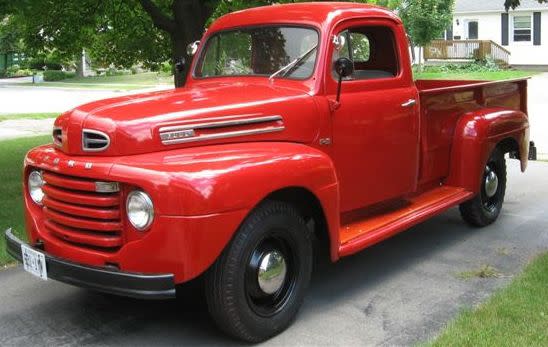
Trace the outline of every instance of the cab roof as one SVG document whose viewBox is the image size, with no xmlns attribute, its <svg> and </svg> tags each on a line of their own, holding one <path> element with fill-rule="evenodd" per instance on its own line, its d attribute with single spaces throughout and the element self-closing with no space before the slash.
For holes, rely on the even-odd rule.
<svg viewBox="0 0 548 347">
<path fill-rule="evenodd" d="M 290 24 L 311 25 L 317 27 L 325 27 L 344 19 L 369 17 L 389 19 L 401 24 L 401 20 L 392 12 L 387 9 L 373 5 L 345 2 L 302 2 L 304 3 L 278 4 L 253 8 L 235 12 L 223 16 L 213 23 L 209 30 L 216 31 L 228 29 L 235 27 L 270 24 Z"/>
</svg>

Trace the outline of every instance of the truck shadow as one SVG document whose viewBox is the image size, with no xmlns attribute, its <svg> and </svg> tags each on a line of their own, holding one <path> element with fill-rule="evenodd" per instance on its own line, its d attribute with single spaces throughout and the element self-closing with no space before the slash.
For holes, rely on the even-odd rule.
<svg viewBox="0 0 548 347">
<path fill-rule="evenodd" d="M 180 296 L 177 300 L 161 301 L 145 301 L 123 298 L 91 292 L 86 290 L 70 288 L 68 301 L 65 296 L 56 298 L 41 309 L 45 316 L 41 319 L 56 320 L 65 320 L 61 324 L 66 325 L 64 331 L 70 331 L 70 337 L 62 339 L 70 345 L 92 344 L 155 345 L 177 344 L 194 345 L 238 345 L 237 341 L 232 340 L 218 331 L 209 317 L 204 297 L 201 293 L 199 283 L 189 286 L 182 286 L 178 292 Z M 298 319 L 304 319 L 319 312 L 326 312 L 335 305 L 341 305 L 359 293 L 369 290 L 417 263 L 424 261 L 454 244 L 469 237 L 478 231 L 468 227 L 463 223 L 455 210 L 451 210 L 391 239 L 370 248 L 354 256 L 344 259 L 334 264 L 329 262 L 327 252 L 317 258 L 312 282 L 304 306 Z"/>
</svg>

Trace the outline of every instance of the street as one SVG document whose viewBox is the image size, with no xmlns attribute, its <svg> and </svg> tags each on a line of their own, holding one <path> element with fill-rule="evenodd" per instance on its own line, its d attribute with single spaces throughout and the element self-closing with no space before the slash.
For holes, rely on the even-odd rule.
<svg viewBox="0 0 548 347">
<path fill-rule="evenodd" d="M 463 224 L 457 209 L 453 209 L 389 240 L 335 264 L 322 260 L 317 262 L 310 290 L 296 322 L 286 332 L 263 344 L 267 346 L 314 346 L 331 345 L 340 346 L 413 345 L 433 338 L 461 309 L 476 305 L 486 300 L 492 292 L 508 283 L 533 256 L 548 249 L 548 214 L 548 163 L 531 162 L 528 172 L 521 175 L 517 161 L 511 159 L 508 163 L 508 188 L 503 212 L 496 224 L 483 229 L 475 229 Z M 219 333 L 208 317 L 203 299 L 187 294 L 175 301 L 149 302 L 103 295 L 52 281 L 43 282 L 26 273 L 19 266 L 0 272 L 0 346 L 56 345 L 79 346 L 84 344 L 114 346 L 187 345 L 235 345 L 239 343 Z M 477 269 L 483 265 L 490 265 L 501 273 L 497 278 L 459 278 L 459 272 Z"/>
</svg>

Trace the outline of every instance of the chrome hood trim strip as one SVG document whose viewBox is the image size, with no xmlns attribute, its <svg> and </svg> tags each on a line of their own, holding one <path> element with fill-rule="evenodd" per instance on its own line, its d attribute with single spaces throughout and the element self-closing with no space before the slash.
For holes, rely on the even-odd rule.
<svg viewBox="0 0 548 347">
<path fill-rule="evenodd" d="M 201 123 L 187 125 L 163 127 L 159 129 L 161 141 L 165 145 L 169 145 L 229 138 L 233 137 L 246 136 L 284 131 L 285 129 L 284 125 L 269 126 L 247 130 L 227 131 L 211 134 L 197 135 L 195 130 L 213 129 L 226 128 L 283 121 L 282 117 L 277 114 L 272 116 L 258 117 L 252 118 Z"/>
</svg>

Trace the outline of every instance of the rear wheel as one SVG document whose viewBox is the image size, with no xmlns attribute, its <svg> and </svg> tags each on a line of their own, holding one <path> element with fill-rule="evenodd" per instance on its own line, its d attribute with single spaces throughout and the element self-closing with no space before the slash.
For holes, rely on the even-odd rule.
<svg viewBox="0 0 548 347">
<path fill-rule="evenodd" d="M 496 148 L 488 161 L 483 174 L 480 192 L 474 198 L 460 205 L 460 210 L 462 218 L 471 225 L 478 227 L 486 226 L 496 221 L 501 211 L 504 200 L 506 188 L 506 162 L 503 153 Z"/>
<path fill-rule="evenodd" d="M 303 219 L 295 208 L 287 204 L 279 202 L 267 202 L 253 211 L 240 228 L 230 244 L 206 275 L 206 296 L 209 310 L 217 325 L 226 333 L 249 342 L 258 342 L 263 341 L 285 330 L 294 319 L 302 303 L 306 289 L 309 283 L 312 269 L 312 245 L 309 232 Z"/>
</svg>

